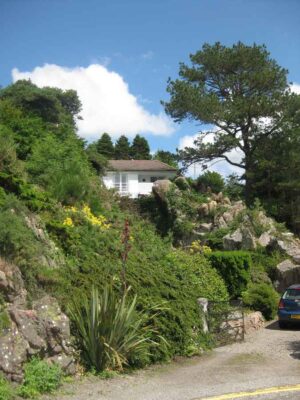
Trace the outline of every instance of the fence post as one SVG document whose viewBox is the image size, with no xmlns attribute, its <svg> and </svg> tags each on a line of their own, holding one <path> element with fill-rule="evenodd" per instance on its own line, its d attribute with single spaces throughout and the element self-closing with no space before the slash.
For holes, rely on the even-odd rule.
<svg viewBox="0 0 300 400">
<path fill-rule="evenodd" d="M 199 307 L 201 311 L 202 321 L 203 328 L 203 332 L 206 333 L 209 331 L 208 326 L 207 320 L 208 308 L 208 299 L 204 298 L 198 298 L 197 300 Z"/>
</svg>

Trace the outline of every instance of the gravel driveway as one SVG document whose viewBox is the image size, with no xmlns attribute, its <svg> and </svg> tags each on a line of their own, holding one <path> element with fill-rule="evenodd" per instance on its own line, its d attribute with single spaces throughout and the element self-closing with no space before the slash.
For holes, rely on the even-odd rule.
<svg viewBox="0 0 300 400">
<path fill-rule="evenodd" d="M 259 331 L 247 336 L 245 342 L 219 348 L 203 356 L 190 359 L 181 359 L 168 365 L 154 366 L 130 375 L 126 375 L 108 380 L 104 380 L 94 377 L 84 379 L 80 382 L 65 385 L 62 392 L 54 399 L 65 400 L 194 400 L 220 394 L 251 390 L 268 387 L 300 383 L 300 329 L 279 330 L 275 321 Z"/>
</svg>

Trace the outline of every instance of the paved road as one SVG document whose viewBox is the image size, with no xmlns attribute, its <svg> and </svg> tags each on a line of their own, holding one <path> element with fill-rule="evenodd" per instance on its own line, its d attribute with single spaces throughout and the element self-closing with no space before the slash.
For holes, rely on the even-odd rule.
<svg viewBox="0 0 300 400">
<path fill-rule="evenodd" d="M 84 380 L 64 387 L 64 393 L 60 393 L 55 399 L 62 400 L 200 400 L 215 396 L 215 400 L 245 399 L 268 400 L 293 400 L 300 399 L 300 329 L 280 330 L 275 322 L 265 328 L 246 337 L 245 342 L 219 348 L 206 355 L 190 359 L 182 359 L 167 365 L 159 366 L 153 366 L 149 369 L 140 371 L 131 375 L 126 375 L 105 381 L 95 377 Z M 257 394 L 248 396 L 244 394 L 239 397 L 231 393 L 237 393 L 265 388 L 271 388 L 283 385 L 295 385 L 299 383 L 299 390 L 270 393 L 262 395 Z M 228 397 L 219 397 L 226 393 Z"/>
</svg>

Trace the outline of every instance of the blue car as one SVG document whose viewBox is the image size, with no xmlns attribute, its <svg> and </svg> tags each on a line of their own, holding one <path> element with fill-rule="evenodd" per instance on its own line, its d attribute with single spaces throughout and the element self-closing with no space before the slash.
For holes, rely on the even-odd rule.
<svg viewBox="0 0 300 400">
<path fill-rule="evenodd" d="M 290 325 L 295 324 L 300 322 L 300 284 L 295 284 L 286 289 L 280 300 L 278 307 L 278 323 L 280 328 L 283 329 Z"/>
</svg>

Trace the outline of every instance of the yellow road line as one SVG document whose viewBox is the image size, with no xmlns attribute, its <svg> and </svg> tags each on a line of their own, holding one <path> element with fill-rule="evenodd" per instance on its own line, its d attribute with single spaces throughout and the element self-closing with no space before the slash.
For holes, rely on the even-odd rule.
<svg viewBox="0 0 300 400">
<path fill-rule="evenodd" d="M 298 385 L 294 385 L 280 386 L 267 388 L 263 389 L 259 389 L 254 391 L 243 392 L 239 392 L 226 394 L 203 398 L 196 398 L 192 400 L 229 400 L 242 398 L 249 397 L 253 397 L 261 395 L 272 394 L 276 393 L 287 392 L 300 391 L 300 384 L 296 384 Z"/>
</svg>

